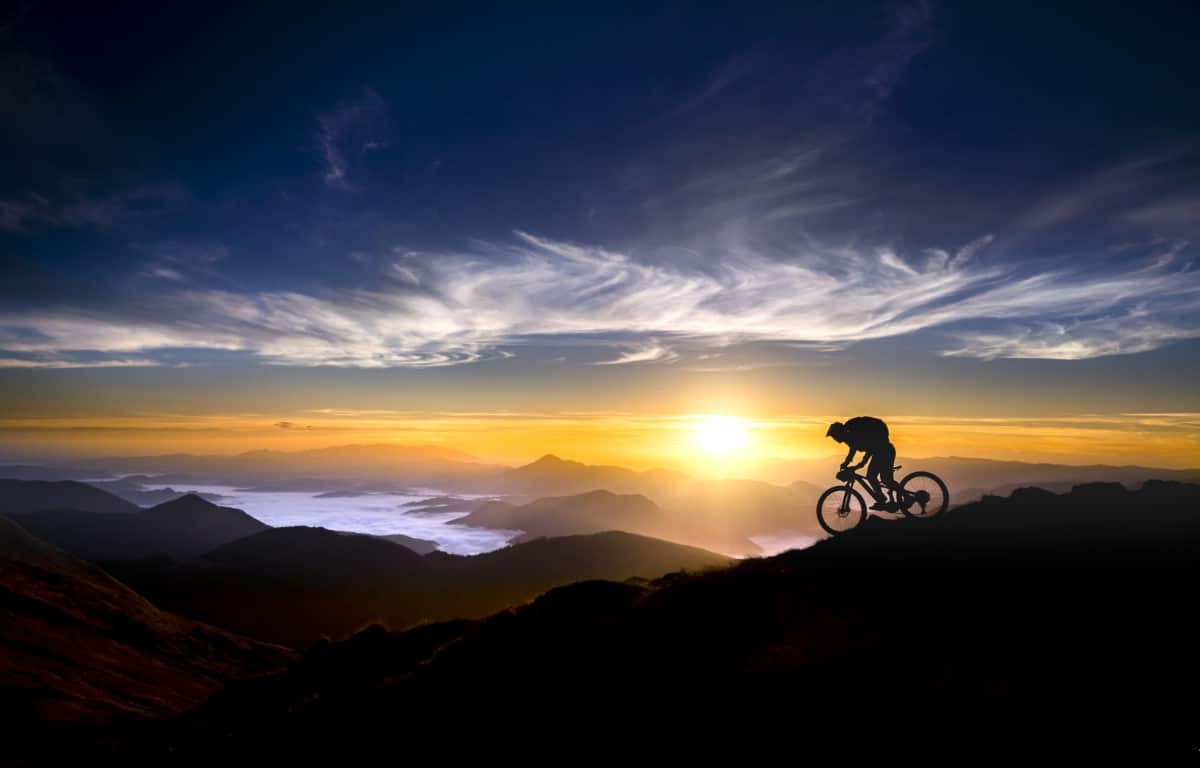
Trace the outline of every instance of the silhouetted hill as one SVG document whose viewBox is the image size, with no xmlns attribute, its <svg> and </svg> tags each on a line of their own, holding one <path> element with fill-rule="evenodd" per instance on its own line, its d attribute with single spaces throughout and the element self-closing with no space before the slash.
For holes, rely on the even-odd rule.
<svg viewBox="0 0 1200 768">
<path fill-rule="evenodd" d="M 129 513 L 139 511 L 137 505 L 84 483 L 72 481 L 45 481 L 0 479 L 0 514 L 22 514 L 52 509 L 72 509 L 101 514 Z"/>
<path fill-rule="evenodd" d="M 459 524 L 526 531 L 517 541 L 526 541 L 535 538 L 614 530 L 621 530 L 648 535 L 660 535 L 669 528 L 671 522 L 666 512 L 644 496 L 631 494 L 619 495 L 606 490 L 598 490 L 573 496 L 542 498 L 524 505 L 517 506 L 503 502 L 486 502 L 470 514 L 453 522 Z"/>
<path fill-rule="evenodd" d="M 0 706 L 5 724 L 0 756 L 37 755 L 44 761 L 57 739 L 86 740 L 75 728 L 176 714 L 206 698 L 228 681 L 279 667 L 290 658 L 284 649 L 255 642 L 161 611 L 98 568 L 77 559 L 32 536 L 13 521 L 0 516 Z"/>
<path fill-rule="evenodd" d="M 550 591 L 533 602 L 477 622 L 426 626 L 409 635 L 373 631 L 320 649 L 285 674 L 227 690 L 162 734 L 157 749 L 203 761 L 217 755 L 342 755 L 356 734 L 381 732 L 394 722 L 432 739 L 441 734 L 506 734 L 536 731 L 618 752 L 721 742 L 743 745 L 785 733 L 789 750 L 840 752 L 843 760 L 868 749 L 890 755 L 1021 758 L 1192 755 L 1197 736 L 1200 632 L 1192 615 L 1200 549 L 1200 486 L 1150 482 L 1136 492 L 1114 484 L 1084 485 L 1061 497 L 1033 488 L 967 505 L 931 522 L 872 518 L 858 530 L 803 550 L 693 575 L 677 575 L 648 585 L 584 582 Z"/>
<path fill-rule="evenodd" d="M 147 561 L 105 563 L 111 571 L 162 606 L 251 636 L 304 648 L 322 636 L 342 636 L 374 620 L 399 628 L 424 620 L 483 616 L 512 604 L 528 600 L 548 589 L 585 578 L 654 578 L 670 571 L 724 565 L 729 559 L 710 552 L 635 535 L 610 532 L 592 535 L 538 540 L 483 555 L 464 557 L 437 552 L 422 557 L 399 545 L 373 537 L 347 535 L 318 528 L 282 528 L 269 530 L 221 547 L 194 564 Z"/>
<path fill-rule="evenodd" d="M 629 579 L 652 579 L 674 571 L 699 571 L 729 565 L 730 559 L 710 551 L 622 531 L 608 531 L 599 533 L 538 539 L 471 557 L 436 556 L 425 559 L 435 563 L 436 581 L 443 585 L 443 593 L 439 598 L 438 615 L 472 617 L 488 614 L 475 594 L 482 590 L 488 593 L 486 602 L 497 608 L 520 603 L 550 588 L 583 580 L 604 579 L 623 581 Z"/>
<path fill-rule="evenodd" d="M 110 514 L 69 509 L 52 509 L 11 516 L 32 533 L 72 553 L 90 560 L 109 560 L 132 559 L 163 555 L 181 559 L 195 557 L 223 544 L 268 529 L 267 525 L 236 509 L 219 506 L 193 495 L 187 496 L 147 509 L 117 514 Z"/>
<path fill-rule="evenodd" d="M 399 544 L 368 535 L 348 534 L 317 527 L 296 526 L 269 529 L 226 544 L 206 554 L 203 559 L 245 572 L 280 580 L 314 581 L 329 583 L 375 583 L 407 578 L 426 569 L 422 556 Z"/>
</svg>

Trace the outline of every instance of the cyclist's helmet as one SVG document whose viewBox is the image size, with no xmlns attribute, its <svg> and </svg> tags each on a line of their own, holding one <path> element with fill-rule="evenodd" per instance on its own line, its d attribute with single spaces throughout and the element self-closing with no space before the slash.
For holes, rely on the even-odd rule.
<svg viewBox="0 0 1200 768">
<path fill-rule="evenodd" d="M 831 437 L 837 441 L 842 442 L 845 430 L 845 425 L 840 422 L 835 422 L 830 424 L 826 434 L 827 437 Z"/>
</svg>

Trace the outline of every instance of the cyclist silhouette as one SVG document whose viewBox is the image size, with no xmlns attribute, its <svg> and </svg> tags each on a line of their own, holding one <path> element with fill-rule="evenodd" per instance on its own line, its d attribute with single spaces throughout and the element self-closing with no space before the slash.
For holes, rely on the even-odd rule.
<svg viewBox="0 0 1200 768">
<path fill-rule="evenodd" d="M 895 446 L 890 442 L 887 424 L 875 417 L 861 416 L 850 419 L 847 423 L 833 422 L 825 435 L 849 446 L 849 451 L 841 466 L 843 470 L 847 468 L 857 452 L 864 452 L 863 460 L 852 469 L 859 469 L 870 462 L 866 476 L 874 491 L 877 501 L 871 506 L 871 510 L 889 510 L 889 504 L 881 489 L 881 483 L 891 490 L 899 488 L 894 478 Z"/>
</svg>

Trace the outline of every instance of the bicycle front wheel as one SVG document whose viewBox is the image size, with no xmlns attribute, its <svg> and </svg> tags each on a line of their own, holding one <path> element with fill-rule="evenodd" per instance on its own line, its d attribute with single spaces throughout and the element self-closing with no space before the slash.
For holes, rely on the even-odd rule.
<svg viewBox="0 0 1200 768">
<path fill-rule="evenodd" d="M 937 516 L 946 511 L 949 499 L 946 485 L 940 478 L 930 472 L 918 471 L 905 476 L 901 482 L 904 495 L 904 502 L 901 507 L 906 518 L 929 519 Z"/>
<path fill-rule="evenodd" d="M 859 526 L 866 517 L 866 505 L 862 496 L 856 491 L 845 486 L 835 486 L 826 490 L 819 499 L 817 505 L 817 518 L 822 528 L 833 537 Z"/>
</svg>

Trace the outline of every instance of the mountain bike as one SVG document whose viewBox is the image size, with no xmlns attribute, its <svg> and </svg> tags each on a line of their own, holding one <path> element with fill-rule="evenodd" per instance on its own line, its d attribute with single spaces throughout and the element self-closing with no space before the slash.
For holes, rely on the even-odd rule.
<svg viewBox="0 0 1200 768">
<path fill-rule="evenodd" d="M 947 487 L 941 479 L 932 473 L 924 471 L 915 471 L 904 477 L 895 488 L 885 488 L 886 494 L 877 494 L 867 479 L 853 468 L 843 468 L 835 475 L 844 484 L 830 487 L 822 494 L 817 503 L 817 518 L 823 529 L 834 536 L 860 526 L 869 513 L 864 497 L 853 487 L 859 483 L 873 500 L 885 506 L 884 512 L 902 513 L 907 518 L 929 519 L 941 514 L 947 509 L 949 499 Z M 898 465 L 894 470 L 902 469 Z"/>
</svg>

